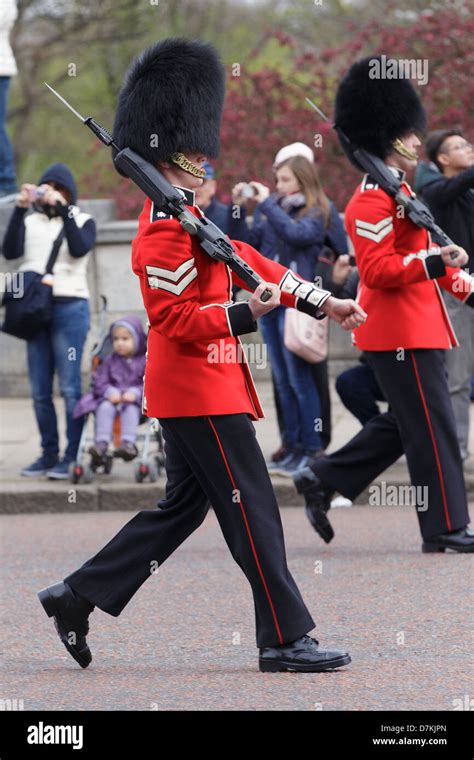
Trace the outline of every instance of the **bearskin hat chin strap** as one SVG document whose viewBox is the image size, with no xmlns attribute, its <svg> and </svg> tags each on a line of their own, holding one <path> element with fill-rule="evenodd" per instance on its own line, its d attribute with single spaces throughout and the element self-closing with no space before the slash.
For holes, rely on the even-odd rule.
<svg viewBox="0 0 474 760">
<path fill-rule="evenodd" d="M 395 151 L 404 157 L 410 160 L 418 160 L 418 156 L 407 148 L 404 144 L 400 138 L 396 138 L 392 143 L 392 145 Z"/>
<path fill-rule="evenodd" d="M 203 178 L 207 175 L 205 169 L 200 168 L 187 158 L 183 153 L 179 152 L 172 153 L 172 155 L 170 160 L 178 166 L 183 170 L 199 178 Z"/>
</svg>

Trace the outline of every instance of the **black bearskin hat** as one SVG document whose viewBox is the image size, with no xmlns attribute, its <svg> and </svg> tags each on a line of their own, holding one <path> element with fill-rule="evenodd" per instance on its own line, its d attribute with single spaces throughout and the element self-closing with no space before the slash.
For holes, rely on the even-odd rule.
<svg viewBox="0 0 474 760">
<path fill-rule="evenodd" d="M 219 132 L 225 92 L 225 69 L 214 46 L 197 40 L 193 41 L 182 38 L 167 38 L 149 47 L 133 60 L 127 72 L 119 95 L 113 130 L 114 141 L 122 148 L 129 147 L 155 166 L 158 161 L 169 160 L 173 152 L 202 153 L 210 158 L 216 158 L 219 152 Z"/>
<path fill-rule="evenodd" d="M 341 81 L 336 94 L 335 105 L 335 127 L 339 127 L 349 139 L 354 147 L 362 148 L 384 160 L 393 147 L 393 141 L 411 131 L 423 131 L 426 127 L 426 116 L 422 103 L 411 82 L 406 77 L 400 63 L 398 65 L 398 78 L 373 78 L 377 65 L 381 66 L 382 56 L 370 56 L 354 63 Z M 354 166 L 364 171 L 353 156 L 353 152 L 340 137 L 341 144 L 346 154 Z"/>
</svg>

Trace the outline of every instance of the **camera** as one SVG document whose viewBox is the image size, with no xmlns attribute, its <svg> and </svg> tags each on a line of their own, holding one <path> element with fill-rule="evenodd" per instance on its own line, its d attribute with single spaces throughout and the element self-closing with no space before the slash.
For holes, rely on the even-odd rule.
<svg viewBox="0 0 474 760">
<path fill-rule="evenodd" d="M 242 196 L 249 199 L 254 197 L 256 193 L 256 189 L 251 185 L 249 183 L 245 183 L 242 188 L 241 191 Z"/>
<path fill-rule="evenodd" d="M 41 202 L 41 198 L 44 196 L 48 189 L 47 185 L 43 185 L 39 186 L 35 186 L 28 189 L 28 199 L 30 203 Z"/>
</svg>

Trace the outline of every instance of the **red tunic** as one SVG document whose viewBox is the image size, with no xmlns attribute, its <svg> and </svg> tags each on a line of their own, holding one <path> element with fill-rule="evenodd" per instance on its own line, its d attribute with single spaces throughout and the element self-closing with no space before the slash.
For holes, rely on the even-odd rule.
<svg viewBox="0 0 474 760">
<path fill-rule="evenodd" d="M 139 221 L 138 233 L 132 244 L 132 269 L 139 276 L 142 295 L 149 322 L 147 357 L 144 384 L 143 412 L 150 417 L 175 417 L 248 413 L 256 420 L 264 415 L 238 335 L 255 331 L 257 326 L 245 301 L 235 304 L 231 301 L 231 285 L 246 286 L 225 263 L 213 260 L 200 246 L 198 240 L 184 231 L 177 220 L 155 211 L 151 199 L 146 199 Z M 298 282 L 286 268 L 264 257 L 246 243 L 233 241 L 238 252 L 264 280 L 286 287 L 288 282 Z M 310 285 L 314 302 L 323 303 L 330 294 Z M 281 303 L 294 307 L 298 299 L 290 292 L 282 292 Z M 194 198 L 192 191 L 185 191 L 190 208 L 196 217 L 203 213 L 193 204 Z"/>
<path fill-rule="evenodd" d="M 428 251 L 433 247 L 429 232 L 418 227 L 407 217 L 403 216 L 394 199 L 379 187 L 366 175 L 352 197 L 345 211 L 345 226 L 354 246 L 356 261 L 360 274 L 360 287 L 357 300 L 368 314 L 367 321 L 354 330 L 353 339 L 359 349 L 375 351 L 418 348 L 449 348 L 459 345 L 441 296 L 440 287 L 448 291 L 461 300 L 466 301 L 473 290 L 473 280 L 467 273 L 456 267 L 445 267 L 440 255 Z M 411 188 L 403 181 L 403 190 L 408 195 Z M 391 168 L 403 179 L 403 173 Z"/>
</svg>

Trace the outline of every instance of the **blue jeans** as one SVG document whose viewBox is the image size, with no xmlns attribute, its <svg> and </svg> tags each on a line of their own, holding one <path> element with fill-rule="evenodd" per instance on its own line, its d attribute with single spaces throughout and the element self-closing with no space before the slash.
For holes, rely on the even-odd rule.
<svg viewBox="0 0 474 760">
<path fill-rule="evenodd" d="M 4 76 L 0 76 L 0 196 L 16 192 L 17 188 L 13 152 L 10 140 L 5 127 L 7 111 L 8 89 L 9 89 L 10 77 Z"/>
<path fill-rule="evenodd" d="M 287 349 L 284 344 L 284 326 L 286 307 L 280 306 L 261 317 L 260 322 L 262 332 L 268 351 L 275 383 L 279 397 L 285 430 L 285 440 L 288 447 L 295 451 L 311 452 L 323 448 L 319 429 L 315 429 L 321 418 L 320 399 L 315 384 L 311 365 Z"/>
<path fill-rule="evenodd" d="M 56 370 L 58 375 L 60 393 L 65 402 L 67 447 L 63 458 L 70 463 L 76 457 L 83 425 L 83 418 L 73 419 L 73 410 L 81 395 L 81 359 L 85 341 L 90 324 L 89 300 L 78 298 L 68 302 L 54 303 L 52 324 L 27 343 L 27 360 L 35 414 L 41 438 L 41 445 L 44 455 L 51 459 L 59 454 L 59 442 L 56 413 L 53 401 L 53 378 Z"/>
<path fill-rule="evenodd" d="M 443 292 L 444 299 L 448 314 L 459 342 L 460 347 L 445 351 L 445 360 L 448 376 L 448 383 L 456 424 L 459 443 L 463 460 L 469 456 L 469 430 L 471 394 L 471 378 L 474 366 L 474 314 L 472 309 L 467 307 L 460 301 L 449 293 Z"/>
</svg>

